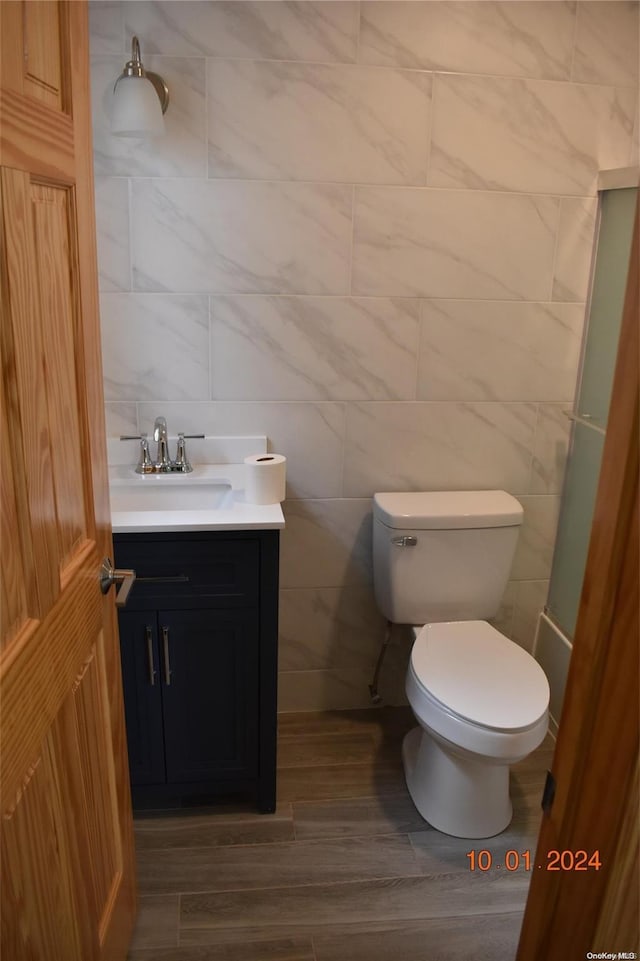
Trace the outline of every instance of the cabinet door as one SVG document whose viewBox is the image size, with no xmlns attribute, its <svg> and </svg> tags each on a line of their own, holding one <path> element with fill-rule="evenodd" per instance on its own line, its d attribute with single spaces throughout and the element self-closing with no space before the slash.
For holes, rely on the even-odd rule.
<svg viewBox="0 0 640 961">
<path fill-rule="evenodd" d="M 162 685 L 167 783 L 203 782 L 213 779 L 256 777 L 258 765 L 257 739 L 258 717 L 259 634 L 257 611 L 202 611 L 158 612 L 159 642 L 162 660 Z"/>
<path fill-rule="evenodd" d="M 130 776 L 132 785 L 163 784 L 165 780 L 164 744 L 162 714 L 161 679 L 155 612 L 121 612 L 119 616 L 120 642 Z"/>
</svg>

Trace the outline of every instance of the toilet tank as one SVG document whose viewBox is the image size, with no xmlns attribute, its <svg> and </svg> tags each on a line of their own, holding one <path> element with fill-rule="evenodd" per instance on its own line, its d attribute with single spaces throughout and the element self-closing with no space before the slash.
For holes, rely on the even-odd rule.
<svg viewBox="0 0 640 961">
<path fill-rule="evenodd" d="M 505 491 L 460 491 L 447 492 L 375 493 L 373 503 L 373 560 L 375 597 L 381 612 L 393 623 L 423 624 L 432 621 L 488 619 L 496 614 L 509 577 L 523 515 L 522 505 Z"/>
</svg>

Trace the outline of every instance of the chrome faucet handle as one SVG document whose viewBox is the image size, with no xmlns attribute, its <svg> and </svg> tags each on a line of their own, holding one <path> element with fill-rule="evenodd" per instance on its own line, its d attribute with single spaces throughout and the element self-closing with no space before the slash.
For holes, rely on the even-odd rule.
<svg viewBox="0 0 640 961">
<path fill-rule="evenodd" d="M 140 474 L 153 473 L 154 467 L 150 454 L 148 438 L 146 432 L 138 435 L 120 435 L 120 441 L 136 440 L 140 440 L 140 446 L 139 459 L 135 471 Z"/>
<path fill-rule="evenodd" d="M 154 468 L 156 472 L 167 473 L 173 471 L 173 463 L 169 455 L 168 443 L 167 426 L 166 419 L 160 416 L 155 419 L 153 436 L 154 440 L 157 444 L 157 454 Z"/>
<path fill-rule="evenodd" d="M 185 435 L 179 432 L 178 436 L 176 456 L 174 464 L 174 470 L 178 472 L 187 473 L 193 470 L 192 466 L 187 458 L 186 452 Z"/>
<path fill-rule="evenodd" d="M 154 468 L 150 453 L 149 442 L 145 433 L 141 438 L 139 460 L 136 468 L 136 472 L 142 474 L 153 473 Z"/>
<path fill-rule="evenodd" d="M 185 439 L 189 438 L 194 439 L 204 439 L 205 434 L 185 434 L 181 432 L 178 435 L 176 458 L 174 464 L 174 470 L 185 473 L 191 472 L 193 468 L 187 457 Z"/>
</svg>

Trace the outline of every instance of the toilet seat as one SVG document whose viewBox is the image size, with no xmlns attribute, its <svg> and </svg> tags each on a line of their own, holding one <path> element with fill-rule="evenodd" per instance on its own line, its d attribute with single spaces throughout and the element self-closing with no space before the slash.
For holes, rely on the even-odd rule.
<svg viewBox="0 0 640 961">
<path fill-rule="evenodd" d="M 417 720 L 434 737 L 443 741 L 452 753 L 465 752 L 498 764 L 514 763 L 534 750 L 543 740 L 548 728 L 549 687 L 546 677 L 535 660 L 484 621 L 429 623 L 419 630 L 413 647 L 406 678 L 406 693 Z M 511 709 L 513 705 L 512 690 L 522 694 L 528 710 Z M 530 698 L 525 695 L 529 685 L 534 693 Z M 498 707 L 491 703 L 492 699 L 501 703 Z M 434 667 L 433 679 L 427 673 Z M 512 657 L 512 647 L 519 652 Z M 468 670 L 461 671 L 461 662 Z"/>
<path fill-rule="evenodd" d="M 542 668 L 529 654 L 485 621 L 458 621 L 428 624 L 420 630 L 411 652 L 411 674 L 425 697 L 452 717 L 474 727 L 505 734 L 514 734 L 531 730 L 547 715 L 549 699 L 549 685 Z"/>
</svg>

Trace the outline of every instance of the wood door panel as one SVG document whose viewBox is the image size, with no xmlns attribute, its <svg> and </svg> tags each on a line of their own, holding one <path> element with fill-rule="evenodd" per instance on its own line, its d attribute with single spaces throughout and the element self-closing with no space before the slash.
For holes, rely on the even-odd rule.
<svg viewBox="0 0 640 961">
<path fill-rule="evenodd" d="M 31 767 L 10 808 L 3 813 L 1 851 L 3 882 L 0 897 L 3 953 L 13 961 L 62 961 L 82 957 L 83 944 L 76 919 L 80 917 L 69 870 L 69 854 L 62 807 L 63 803 L 49 749 L 47 743 L 41 747 L 41 754 Z"/>
<path fill-rule="evenodd" d="M 10 644 L 29 617 L 29 606 L 27 597 L 28 585 L 33 585 L 33 561 L 28 537 L 23 540 L 24 531 L 20 522 L 25 515 L 19 503 L 19 478 L 7 472 L 1 490 L 0 543 L 15 545 L 11 555 L 6 555 L 0 568 L 1 591 L 0 636 L 2 646 Z M 2 464 L 10 464 L 12 455 L 4 380 L 3 377 L 0 416 L 0 455 Z M 32 613 L 37 613 L 37 605 Z"/>
<path fill-rule="evenodd" d="M 62 109 L 61 22 L 61 11 L 59 5 L 48 0 L 31 0 L 23 6 L 24 28 L 25 83 L 23 89 L 24 93 L 44 101 L 50 107 Z"/>
<path fill-rule="evenodd" d="M 87 533 L 79 439 L 79 400 L 75 373 L 76 341 L 77 270 L 74 257 L 76 242 L 70 231 L 73 225 L 70 190 L 32 182 L 30 191 L 40 296 L 45 377 L 57 521 L 58 553 L 61 577 L 75 550 Z"/>
<path fill-rule="evenodd" d="M 82 891 L 87 901 L 84 917 L 98 919 L 98 941 L 102 942 L 121 880 L 123 863 L 114 769 L 112 764 L 105 764 L 104 759 L 110 756 L 104 661 L 101 655 L 103 640 L 101 635 L 81 670 L 70 695 L 58 715 L 50 735 L 65 804 L 66 831 L 69 838 L 73 838 L 76 888 Z"/>
<path fill-rule="evenodd" d="M 44 354 L 41 330 L 38 288 L 34 280 L 34 267 L 36 256 L 31 217 L 30 178 L 28 174 L 4 168 L 2 172 L 2 235 L 4 250 L 3 266 L 6 274 L 3 290 L 6 294 L 6 315 L 2 330 L 3 377 L 15 396 L 15 407 L 8 408 L 13 415 L 8 428 L 16 456 L 22 461 L 28 500 L 20 520 L 30 530 L 34 556 L 37 591 L 37 605 L 30 616 L 39 617 L 51 607 L 59 593 L 59 557 L 54 486 L 46 393 L 41 388 L 44 381 Z"/>
<path fill-rule="evenodd" d="M 3 167 L 22 168 L 27 157 L 31 171 L 39 176 L 51 178 L 61 182 L 70 182 L 69 169 L 74 160 L 73 141 L 74 128 L 71 120 L 65 113 L 53 112 L 38 100 L 28 100 L 10 90 L 3 90 L 0 94 L 0 156 Z M 5 2 L 0 4 L 0 25 L 4 28 L 3 10 Z"/>
</svg>

